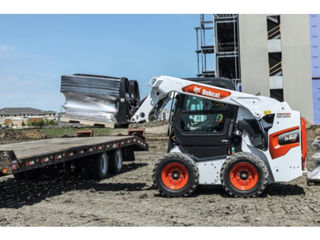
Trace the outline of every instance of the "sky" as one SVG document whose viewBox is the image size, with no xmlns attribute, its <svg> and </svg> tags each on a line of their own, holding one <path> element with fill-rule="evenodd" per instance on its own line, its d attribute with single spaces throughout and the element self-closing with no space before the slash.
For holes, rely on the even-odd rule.
<svg viewBox="0 0 320 240">
<path fill-rule="evenodd" d="M 195 77 L 197 73 L 196 50 L 196 36 L 194 28 L 199 25 L 199 15 L 193 15 L 0 15 L 0 107 L 33 107 L 48 110 L 60 111 L 61 107 L 65 101 L 64 95 L 60 91 L 61 75 L 65 74 L 82 73 L 115 76 L 138 80 L 142 97 L 146 96 L 150 90 L 148 83 L 151 77 L 165 75 L 180 77 Z"/>
</svg>

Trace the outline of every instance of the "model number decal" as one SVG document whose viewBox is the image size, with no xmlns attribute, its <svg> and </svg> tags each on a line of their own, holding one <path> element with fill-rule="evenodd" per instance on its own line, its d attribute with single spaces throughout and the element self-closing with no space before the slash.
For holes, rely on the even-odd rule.
<svg viewBox="0 0 320 240">
<path fill-rule="evenodd" d="M 293 131 L 279 135 L 279 144 L 282 145 L 294 143 L 299 142 L 299 130 L 295 130 Z"/>
<path fill-rule="evenodd" d="M 291 113 L 277 113 L 277 118 L 290 118 L 291 117 Z"/>
</svg>

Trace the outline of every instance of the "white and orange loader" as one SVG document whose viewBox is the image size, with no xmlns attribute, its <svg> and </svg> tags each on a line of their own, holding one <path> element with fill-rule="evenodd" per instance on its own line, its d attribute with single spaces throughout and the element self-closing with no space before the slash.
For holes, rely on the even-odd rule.
<svg viewBox="0 0 320 240">
<path fill-rule="evenodd" d="M 305 120 L 300 116 L 300 112 L 292 110 L 288 104 L 269 97 L 253 95 L 235 91 L 230 80 L 221 78 L 217 79 L 189 80 L 166 76 L 151 78 L 150 84 L 152 89 L 130 121 L 135 122 L 147 122 L 160 112 L 169 100 L 173 100 L 171 110 L 168 153 L 159 160 L 154 167 L 153 176 L 154 184 L 164 196 L 187 196 L 193 193 L 198 185 L 222 185 L 229 195 L 239 197 L 254 197 L 262 194 L 268 184 L 273 183 L 288 182 L 302 176 L 306 169 L 306 131 Z"/>
</svg>

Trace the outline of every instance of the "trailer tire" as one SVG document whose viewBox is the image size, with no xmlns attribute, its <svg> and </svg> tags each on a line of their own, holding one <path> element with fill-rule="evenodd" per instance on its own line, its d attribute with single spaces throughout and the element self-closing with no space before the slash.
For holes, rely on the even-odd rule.
<svg viewBox="0 0 320 240">
<path fill-rule="evenodd" d="M 15 173 L 13 174 L 15 179 L 20 180 L 25 179 L 25 177 L 24 172 L 18 172 L 20 173 Z"/>
<path fill-rule="evenodd" d="M 173 197 L 190 196 L 194 192 L 198 185 L 199 179 L 199 172 L 197 167 L 194 162 L 188 155 L 181 153 L 168 153 L 160 159 L 155 165 L 153 172 L 153 178 L 154 186 L 157 187 L 160 192 L 160 194 L 166 197 Z"/>
<path fill-rule="evenodd" d="M 134 161 L 135 159 L 134 150 L 132 148 L 128 147 L 124 149 L 123 154 L 124 152 L 124 157 L 125 161 Z"/>
<path fill-rule="evenodd" d="M 24 174 L 24 178 L 30 180 L 37 180 L 41 179 L 42 175 L 42 169 L 31 169 L 33 170 L 25 171 Z"/>
<path fill-rule="evenodd" d="M 91 167 L 90 167 L 93 178 L 99 180 L 106 178 L 108 176 L 109 164 L 109 157 L 106 152 L 99 154 L 98 154 L 96 158 L 92 159 L 90 162 Z"/>
<path fill-rule="evenodd" d="M 121 172 L 123 164 L 123 153 L 122 149 L 118 149 L 116 150 L 111 152 L 110 157 L 109 164 L 110 162 L 110 167 L 109 169 L 111 174 L 116 174 Z"/>
<path fill-rule="evenodd" d="M 235 154 L 228 157 L 221 167 L 220 176 L 221 183 L 226 191 L 230 196 L 237 197 L 257 197 L 263 193 L 268 183 L 268 178 L 269 176 L 268 169 L 264 161 L 254 154 L 242 152 L 239 152 Z"/>
</svg>

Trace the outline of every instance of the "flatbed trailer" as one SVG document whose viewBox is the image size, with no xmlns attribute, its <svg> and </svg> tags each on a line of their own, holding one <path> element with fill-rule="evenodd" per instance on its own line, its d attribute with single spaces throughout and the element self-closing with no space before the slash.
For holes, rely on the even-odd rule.
<svg viewBox="0 0 320 240">
<path fill-rule="evenodd" d="M 112 161 L 111 156 L 117 158 L 121 157 L 121 168 L 122 166 L 122 161 L 134 161 L 134 151 L 148 151 L 148 146 L 144 139 L 137 136 L 104 136 L 102 137 L 82 137 L 60 138 L 56 138 L 23 142 L 0 145 L 0 176 L 11 174 L 18 176 L 26 172 L 38 169 L 43 169 L 47 167 L 57 165 L 63 163 L 77 162 L 79 159 L 91 161 L 94 159 L 93 166 L 96 170 L 103 167 L 104 161 Z M 98 178 L 102 178 L 105 176 L 100 174 Z"/>
</svg>

